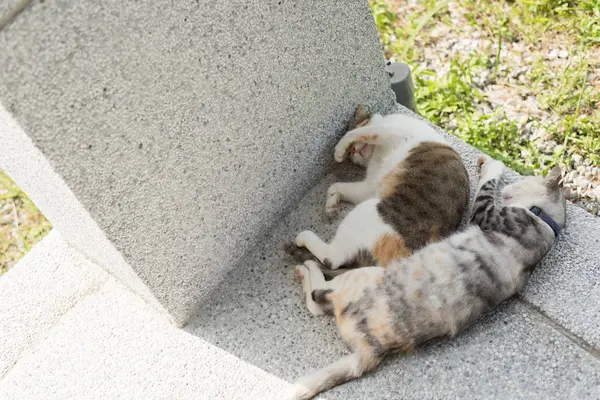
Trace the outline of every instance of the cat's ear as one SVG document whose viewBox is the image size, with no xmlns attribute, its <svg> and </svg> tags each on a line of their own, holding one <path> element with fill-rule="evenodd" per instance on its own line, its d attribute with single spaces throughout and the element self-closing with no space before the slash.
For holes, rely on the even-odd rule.
<svg viewBox="0 0 600 400">
<path fill-rule="evenodd" d="M 571 188 L 567 187 L 562 187 L 561 190 L 561 192 L 564 198 L 568 200 L 575 201 L 576 196 L 577 198 L 577 193 L 572 190 Z"/>
<path fill-rule="evenodd" d="M 560 187 L 561 179 L 561 170 L 559 166 L 555 166 L 554 168 L 550 170 L 545 179 L 545 182 L 546 186 L 552 189 L 557 189 Z"/>
</svg>

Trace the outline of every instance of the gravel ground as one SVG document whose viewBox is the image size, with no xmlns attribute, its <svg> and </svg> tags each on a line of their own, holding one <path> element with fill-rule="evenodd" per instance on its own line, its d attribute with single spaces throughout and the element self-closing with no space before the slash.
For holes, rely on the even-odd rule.
<svg viewBox="0 0 600 400">
<path fill-rule="evenodd" d="M 586 94 L 597 99 L 600 92 L 600 47 L 596 46 L 586 53 L 580 52 L 569 35 L 561 32 L 540 34 L 539 40 L 524 40 L 517 30 L 517 37 L 512 40 L 502 40 L 500 52 L 493 17 L 483 15 L 477 23 L 468 22 L 469 2 L 459 2 L 448 3 L 415 37 L 414 47 L 417 54 L 411 64 L 419 69 L 435 71 L 435 75 L 429 79 L 439 79 L 449 73 L 450 60 L 474 54 L 486 55 L 488 61 L 485 66 L 472 67 L 473 83 L 484 97 L 476 101 L 476 112 L 485 115 L 495 115 L 495 119 L 514 121 L 519 127 L 521 136 L 534 146 L 544 159 L 556 156 L 563 171 L 563 184 L 571 189 L 570 200 L 596 216 L 600 215 L 600 164 L 573 151 L 567 141 L 560 143 L 555 142 L 556 137 L 544 127 L 565 125 L 565 115 L 553 111 L 553 104 L 547 104 L 553 95 L 552 91 L 559 91 L 569 85 L 574 86 L 565 73 L 575 71 L 585 64 L 587 76 Z M 382 38 L 384 50 L 391 61 L 403 61 L 404 56 L 394 49 L 394 43 L 407 40 L 400 34 L 412 32 L 421 20 L 421 15 L 431 11 L 431 6 L 422 1 L 381 0 L 373 3 L 383 4 L 396 15 L 394 24 L 404 30 L 392 36 L 387 42 Z M 600 121 L 600 101 L 587 108 L 578 109 L 576 118 L 583 119 L 592 117 Z M 440 126 L 451 132 L 457 128 L 457 122 L 451 115 L 447 124 Z M 533 157 L 526 150 L 522 150 L 523 160 Z M 534 173 L 541 173 L 546 161 L 539 161 L 543 165 Z M 569 95 L 578 90 L 575 86 Z M 488 2 L 499 7 L 498 2 Z"/>
</svg>

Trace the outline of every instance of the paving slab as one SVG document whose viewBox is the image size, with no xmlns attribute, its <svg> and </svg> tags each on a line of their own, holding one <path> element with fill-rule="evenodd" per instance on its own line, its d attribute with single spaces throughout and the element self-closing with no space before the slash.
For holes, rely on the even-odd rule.
<svg viewBox="0 0 600 400">
<path fill-rule="evenodd" d="M 69 310 L 81 299 L 101 286 L 106 280 L 108 276 L 101 268 L 91 262 L 70 246 L 56 230 L 53 230 L 11 269 L 0 278 L 0 377 L 4 376 L 7 372 L 30 347 L 45 337 L 49 329 Z"/>
<path fill-rule="evenodd" d="M 552 327 L 544 317 L 519 301 L 511 301 L 452 341 L 442 340 L 427 346 L 410 355 L 391 358 L 374 373 L 361 380 L 336 388 L 323 397 L 330 399 L 421 399 L 454 398 L 468 399 L 501 398 L 596 399 L 600 394 L 600 360 Z M 235 269 L 229 274 L 208 303 L 200 309 L 196 320 L 192 321 L 186 330 L 254 365 L 290 382 L 313 368 L 322 367 L 348 352 L 338 336 L 333 319 L 325 317 L 312 317 L 306 309 L 299 282 L 295 278 L 293 263 L 280 249 L 279 244 L 303 229 L 312 229 L 324 238 L 330 238 L 341 217 L 328 220 L 323 214 L 326 188 L 339 177 L 331 173 L 305 197 L 294 211 Z M 339 176 L 347 176 L 352 169 L 336 171 Z"/>
<path fill-rule="evenodd" d="M 278 399 L 288 385 L 285 381 L 244 362 L 197 337 L 176 328 L 125 287 L 111 278 L 101 289 L 87 297 L 71 310 L 52 328 L 47 337 L 18 362 L 0 383 L 0 398 L 4 400 L 49 399 L 216 399 Z"/>
</svg>

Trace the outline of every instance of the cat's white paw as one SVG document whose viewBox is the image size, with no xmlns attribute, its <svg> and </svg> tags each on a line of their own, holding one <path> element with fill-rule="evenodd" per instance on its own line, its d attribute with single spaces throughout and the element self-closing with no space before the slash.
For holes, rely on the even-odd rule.
<svg viewBox="0 0 600 400">
<path fill-rule="evenodd" d="M 337 213 L 339 206 L 340 202 L 340 198 L 339 193 L 335 193 L 327 197 L 326 203 L 326 207 L 325 212 L 327 216 L 333 216 Z"/>
<path fill-rule="evenodd" d="M 503 163 L 492 158 L 486 155 L 481 155 L 478 159 L 477 164 L 480 170 L 480 180 L 485 181 L 492 179 L 499 179 L 502 175 L 504 171 L 505 167 Z"/>
<path fill-rule="evenodd" d="M 334 156 L 335 161 L 339 163 L 343 162 L 346 158 L 348 154 L 348 147 L 351 145 L 342 139 L 336 146 Z"/>
<path fill-rule="evenodd" d="M 304 231 L 299 233 L 296 237 L 296 245 L 299 247 L 306 247 L 306 245 L 312 236 L 314 234 L 310 231 Z"/>
<path fill-rule="evenodd" d="M 340 194 L 337 190 L 336 184 L 334 184 L 329 187 L 327 194 L 326 205 L 325 211 L 327 216 L 333 216 L 337 211 L 341 198 Z"/>
<path fill-rule="evenodd" d="M 297 265 L 295 268 L 296 275 L 300 281 L 304 281 L 305 277 L 309 272 L 307 267 L 303 265 Z"/>
</svg>

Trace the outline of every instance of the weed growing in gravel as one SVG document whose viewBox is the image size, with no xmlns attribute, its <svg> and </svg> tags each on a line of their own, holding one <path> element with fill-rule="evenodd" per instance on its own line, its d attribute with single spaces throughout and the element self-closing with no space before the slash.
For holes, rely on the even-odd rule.
<svg viewBox="0 0 600 400">
<path fill-rule="evenodd" d="M 39 241 L 50 231 L 51 225 L 30 200 L 4 172 L 0 170 L 0 275 L 5 272 L 13 265 Z"/>
<path fill-rule="evenodd" d="M 587 165 L 599 166 L 600 160 L 600 0 L 567 1 L 563 0 L 467 1 L 447 1 L 423 0 L 415 4 L 397 0 L 370 0 L 385 54 L 390 59 L 406 62 L 412 67 L 416 90 L 415 96 L 419 113 L 485 152 L 504 161 L 510 167 L 524 174 L 540 173 L 558 163 L 574 169 L 574 159 L 587 159 Z"/>
</svg>

